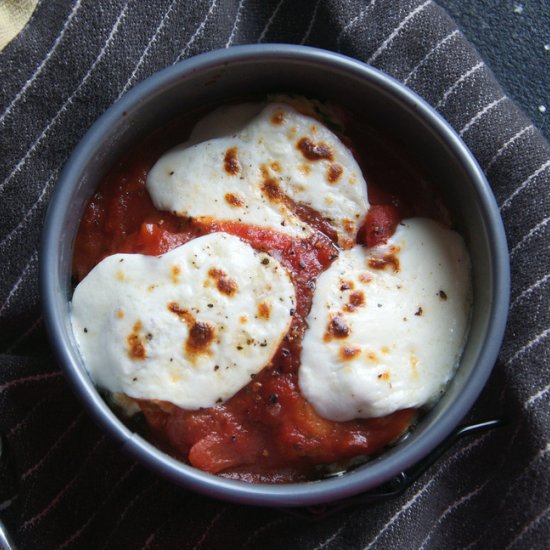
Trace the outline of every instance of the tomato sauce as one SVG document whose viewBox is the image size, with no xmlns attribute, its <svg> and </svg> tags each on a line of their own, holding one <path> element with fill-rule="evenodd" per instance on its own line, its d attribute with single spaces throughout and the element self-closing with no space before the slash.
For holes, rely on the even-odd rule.
<svg viewBox="0 0 550 550">
<path fill-rule="evenodd" d="M 296 289 L 297 302 L 290 329 L 272 360 L 252 381 L 228 401 L 207 409 L 185 410 L 167 402 L 139 400 L 147 426 L 146 436 L 158 446 L 175 457 L 205 471 L 244 481 L 278 483 L 317 479 L 332 468 L 345 469 L 354 458 L 378 453 L 408 429 L 417 414 L 413 409 L 403 410 L 382 418 L 336 422 L 321 418 L 299 392 L 298 375 L 301 344 L 317 278 L 338 255 L 333 228 L 316 212 L 305 205 L 294 205 L 294 212 L 315 230 L 310 238 L 298 241 L 278 232 L 237 222 L 181 218 L 155 208 L 145 188 L 147 173 L 164 151 L 185 139 L 181 126 L 176 125 L 156 133 L 132 151 L 112 169 L 88 204 L 76 239 L 73 262 L 73 275 L 78 282 L 104 257 L 119 252 L 159 255 L 204 234 L 222 231 L 238 236 L 257 250 L 273 254 L 288 270 Z M 347 137 L 369 183 L 369 200 L 372 206 L 357 236 L 357 242 L 370 247 L 386 241 L 401 220 L 410 215 L 427 215 L 448 223 L 447 213 L 420 175 L 405 162 L 394 158 L 394 152 L 353 118 L 349 116 L 345 122 Z"/>
</svg>

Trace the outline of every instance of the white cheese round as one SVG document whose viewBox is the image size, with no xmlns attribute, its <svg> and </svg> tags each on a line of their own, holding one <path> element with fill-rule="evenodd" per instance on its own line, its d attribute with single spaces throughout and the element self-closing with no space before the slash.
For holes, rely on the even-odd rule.
<svg viewBox="0 0 550 550">
<path fill-rule="evenodd" d="M 188 410 L 213 406 L 230 398 L 269 363 L 290 326 L 295 305 L 295 291 L 288 272 L 278 261 L 266 254 L 258 253 L 238 238 L 224 233 L 215 233 L 201 237 L 158 257 L 135 254 L 116 254 L 101 261 L 76 287 L 72 302 L 72 327 L 87 369 L 95 383 L 113 393 L 120 392 L 134 398 L 166 400 Z"/>
<path fill-rule="evenodd" d="M 298 203 L 311 207 L 332 223 L 338 237 L 338 242 L 344 249 L 352 246 L 359 226 L 368 208 L 366 184 L 357 163 L 348 148 L 327 128 L 317 120 L 299 113 L 287 104 L 271 103 L 254 116 L 259 107 L 249 104 L 216 110 L 198 124 L 189 141 L 164 154 L 149 172 L 146 185 L 156 207 L 182 216 L 237 221 L 277 230 L 295 237 L 307 237 L 313 230 L 295 214 L 293 206 Z M 219 138 L 220 131 L 230 132 Z"/>
<path fill-rule="evenodd" d="M 361 246 L 342 252 L 337 260 L 318 279 L 302 350 L 299 383 L 302 393 L 321 416 L 336 421 L 383 416 L 401 409 L 432 404 L 441 394 L 453 374 L 459 359 L 467 331 L 471 299 L 469 257 L 461 236 L 432 220 L 417 218 L 403 222 L 386 244 L 369 250 Z"/>
</svg>

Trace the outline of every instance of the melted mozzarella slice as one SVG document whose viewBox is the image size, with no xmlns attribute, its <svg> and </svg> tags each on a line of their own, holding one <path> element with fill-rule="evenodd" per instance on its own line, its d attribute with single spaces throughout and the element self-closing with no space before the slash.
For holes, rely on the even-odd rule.
<svg viewBox="0 0 550 550">
<path fill-rule="evenodd" d="M 269 363 L 291 323 L 290 310 L 295 307 L 295 291 L 287 271 L 274 259 L 266 254 L 257 253 L 247 244 L 236 237 L 223 233 L 216 233 L 198 238 L 159 257 L 130 254 L 118 254 L 105 258 L 81 282 L 75 290 L 72 303 L 72 326 L 88 371 L 96 384 L 114 393 L 121 392 L 135 398 L 166 400 L 187 409 L 212 406 L 231 397 L 251 380 L 253 376 Z"/>
<path fill-rule="evenodd" d="M 182 216 L 237 221 L 278 230 L 295 237 L 305 237 L 312 233 L 311 228 L 297 217 L 294 206 L 298 203 L 311 207 L 332 223 L 337 233 L 339 244 L 346 249 L 352 246 L 358 228 L 368 208 L 365 182 L 353 155 L 333 133 L 317 120 L 299 113 L 287 104 L 271 103 L 254 116 L 259 107 L 249 104 L 217 110 L 197 125 L 188 142 L 168 152 L 157 162 L 148 175 L 147 188 L 157 208 L 170 211 Z M 217 127 L 229 133 L 222 137 Z"/>
<path fill-rule="evenodd" d="M 408 220 L 399 226 L 388 244 L 369 250 L 359 246 L 343 252 L 330 268 L 319 277 L 311 311 L 307 319 L 309 328 L 304 337 L 299 380 L 301 391 L 322 417 L 338 421 L 387 415 L 397 410 L 431 404 L 437 399 L 456 368 L 466 334 L 470 305 L 469 258 L 462 239 L 457 233 L 444 228 L 434 221 L 419 218 Z"/>
</svg>

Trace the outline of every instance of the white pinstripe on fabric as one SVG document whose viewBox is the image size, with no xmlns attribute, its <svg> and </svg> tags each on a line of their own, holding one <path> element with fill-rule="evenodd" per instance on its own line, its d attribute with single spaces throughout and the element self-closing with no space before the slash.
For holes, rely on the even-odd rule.
<svg viewBox="0 0 550 550">
<path fill-rule="evenodd" d="M 280 517 L 265 524 L 260 527 L 250 535 L 248 539 L 244 543 L 241 548 L 244 550 L 255 540 L 263 533 L 269 529 L 284 522 L 288 522 L 290 518 L 286 517 Z"/>
<path fill-rule="evenodd" d="M 550 167 L 550 160 L 547 160 L 537 169 L 526 178 L 514 191 L 502 204 L 500 207 L 501 212 L 507 209 L 510 205 L 514 198 L 536 178 L 540 174 L 548 168 Z"/>
<path fill-rule="evenodd" d="M 514 309 L 520 301 L 547 281 L 550 277 L 550 272 L 539 279 L 529 287 L 522 292 L 517 298 L 513 300 L 510 307 L 510 311 Z"/>
<path fill-rule="evenodd" d="M 491 476 L 473 490 L 449 504 L 433 525 L 428 534 L 422 542 L 420 548 L 424 548 L 427 542 L 432 536 L 436 527 L 440 524 L 447 515 L 466 502 L 470 500 L 486 487 L 498 474 L 507 457 L 510 450 L 513 446 L 517 437 L 520 433 L 521 425 L 521 420 L 516 426 L 513 433 L 508 439 L 505 450 L 501 454 L 498 466 L 493 471 Z M 501 394 L 499 401 L 502 401 L 503 394 Z"/>
<path fill-rule="evenodd" d="M 6 433 L 7 437 L 9 438 L 15 435 L 29 420 L 37 411 L 47 403 L 51 396 L 47 394 L 36 402 L 30 410 L 28 410 L 21 420 Z"/>
<path fill-rule="evenodd" d="M 547 384 L 545 387 L 538 391 L 527 399 L 524 403 L 524 408 L 527 409 L 534 403 L 543 396 L 549 391 L 550 391 L 550 384 Z"/>
<path fill-rule="evenodd" d="M 165 519 L 161 523 L 156 525 L 154 529 L 151 533 L 146 539 L 144 543 L 141 548 L 141 550 L 147 550 L 151 545 L 157 536 L 164 526 L 170 522 L 181 510 L 177 509 L 170 512 Z"/>
<path fill-rule="evenodd" d="M 207 13 L 197 28 L 194 33 L 184 47 L 176 59 L 176 63 L 177 62 L 183 59 L 189 48 L 194 42 L 202 33 L 207 22 L 214 10 L 217 4 L 217 0 L 213 0 L 210 5 Z"/>
<path fill-rule="evenodd" d="M 281 7 L 285 0 L 280 0 L 266 24 L 259 37 L 257 40 L 258 43 L 262 42 L 276 17 Z"/>
<path fill-rule="evenodd" d="M 398 520 L 400 516 L 410 508 L 428 489 L 435 481 L 433 478 L 426 483 L 414 494 L 412 498 L 407 501 L 390 519 L 367 545 L 364 550 L 368 550 L 374 547 L 375 544 L 382 535 Z"/>
<path fill-rule="evenodd" d="M 457 90 L 461 83 L 468 79 L 472 75 L 479 70 L 484 67 L 484 62 L 478 62 L 464 73 L 457 79 L 453 83 L 444 93 L 442 97 L 439 101 L 435 106 L 438 111 L 447 101 L 450 96 Z"/>
<path fill-rule="evenodd" d="M 534 125 L 530 124 L 521 129 L 504 143 L 490 160 L 484 170 L 485 173 L 487 174 L 494 164 L 507 149 L 510 146 L 516 141 L 525 133 L 530 130 L 534 130 Z"/>
<path fill-rule="evenodd" d="M 26 223 L 29 219 L 32 214 L 40 204 L 44 198 L 47 191 L 51 186 L 54 180 L 58 173 L 58 167 L 52 173 L 44 185 L 38 198 L 31 207 L 27 211 L 23 217 L 17 225 L 0 243 L 0 250 L 2 250 L 5 244 L 9 244 L 15 234 L 25 227 Z"/>
<path fill-rule="evenodd" d="M 18 346 L 24 342 L 28 336 L 29 336 L 41 325 L 43 318 L 41 314 L 33 323 L 30 328 L 26 331 L 5 350 L 5 353 L 9 354 L 16 350 Z"/>
<path fill-rule="evenodd" d="M 498 467 L 493 469 L 493 473 L 491 477 L 487 482 L 483 484 L 484 486 L 498 475 L 500 468 L 504 463 L 507 457 L 510 450 L 513 446 L 517 438 L 520 433 L 522 425 L 522 419 L 521 417 L 512 434 L 509 438 L 505 450 L 501 454 L 500 461 Z M 464 548 L 464 549 L 472 547 L 476 545 L 483 536 L 483 533 L 479 538 L 473 541 Z M 499 398 L 499 403 L 501 402 L 505 391 L 504 387 Z M 470 495 L 468 500 L 474 497 L 478 492 L 474 492 L 474 493 Z"/>
<path fill-rule="evenodd" d="M 518 542 L 519 542 L 528 531 L 546 516 L 549 514 L 550 510 L 550 505 L 549 505 L 523 527 L 516 537 L 506 546 L 504 550 L 508 550 L 514 546 Z"/>
<path fill-rule="evenodd" d="M 344 521 L 340 527 L 329 537 L 321 543 L 312 549 L 313 550 L 321 550 L 331 543 L 340 535 L 343 530 L 347 527 L 348 521 Z"/>
<path fill-rule="evenodd" d="M 506 500 L 511 496 L 514 489 L 522 480 L 532 468 L 534 464 L 550 452 L 550 443 L 547 443 L 544 447 L 540 449 L 536 452 L 522 471 L 515 477 L 513 481 L 511 479 L 506 491 L 500 501 L 498 509 L 494 511 L 496 512 L 500 511 L 501 508 L 505 506 Z"/>
<path fill-rule="evenodd" d="M 408 74 L 403 81 L 404 84 L 408 84 L 409 80 L 415 76 L 418 70 L 422 68 L 431 58 L 434 54 L 438 52 L 441 47 L 449 41 L 455 36 L 459 35 L 458 29 L 456 29 L 448 34 L 442 39 L 434 46 L 430 50 L 422 59 Z"/>
<path fill-rule="evenodd" d="M 96 443 L 89 453 L 87 455 L 77 472 L 65 485 L 48 504 L 45 508 L 30 518 L 26 519 L 21 525 L 21 530 L 25 531 L 27 530 L 47 516 L 50 511 L 57 506 L 67 491 L 71 488 L 82 473 L 88 464 L 92 459 L 99 446 L 106 440 L 106 435 L 103 435 Z"/>
<path fill-rule="evenodd" d="M 418 548 L 420 550 L 424 549 L 434 533 L 436 529 L 442 522 L 447 516 L 463 504 L 468 501 L 481 491 L 484 487 L 488 485 L 490 478 L 483 483 L 465 495 L 454 501 L 450 504 L 447 507 L 432 526 L 432 527 Z"/>
<path fill-rule="evenodd" d="M 470 120 L 459 132 L 459 136 L 463 137 L 465 133 L 469 131 L 475 124 L 481 120 L 481 118 L 497 106 L 502 102 L 508 98 L 505 95 L 493 101 L 486 106 L 473 117 Z"/>
<path fill-rule="evenodd" d="M 19 161 L 5 180 L 0 185 L 0 193 L 5 187 L 21 169 L 35 150 L 68 107 L 88 80 L 96 67 L 102 59 L 117 33 L 120 24 L 126 16 L 127 10 L 127 3 L 126 3 L 115 22 L 109 34 L 107 39 L 100 52 L 77 87 L 50 121 L 39 136 L 25 154 Z"/>
<path fill-rule="evenodd" d="M 136 74 L 146 58 L 151 48 L 155 43 L 160 33 L 169 19 L 172 12 L 178 0 L 173 0 L 164 14 L 159 24 L 149 41 L 126 83 L 116 99 L 118 100 L 125 93 L 134 81 Z"/>
<path fill-rule="evenodd" d="M 426 0 L 424 3 L 418 6 L 408 14 L 392 32 L 368 60 L 367 63 L 372 64 L 387 48 L 400 33 L 407 23 L 412 19 L 419 13 L 423 11 L 426 7 L 432 3 L 432 0 Z"/>
<path fill-rule="evenodd" d="M 478 446 L 490 436 L 492 432 L 486 432 L 464 447 L 457 450 L 443 462 L 438 465 L 436 470 L 431 475 L 430 479 L 422 485 L 418 491 L 392 516 L 384 526 L 366 546 L 365 550 L 370 549 L 388 528 L 392 526 L 406 510 L 408 510 L 427 489 L 435 482 L 439 475 L 449 467 L 457 459 L 472 449 Z"/>
<path fill-rule="evenodd" d="M 107 548 L 108 544 L 127 514 L 130 510 L 137 502 L 140 498 L 150 491 L 157 485 L 159 484 L 159 479 L 154 479 L 133 497 L 124 509 L 120 515 L 117 521 L 111 531 L 109 535 L 105 540 L 102 549 Z"/>
<path fill-rule="evenodd" d="M 80 7 L 82 0 L 77 0 L 73 6 L 72 10 L 64 24 L 52 47 L 27 81 L 5 110 L 0 117 L 0 124 L 3 124 L 4 120 L 11 111 L 15 105 L 23 96 L 28 88 L 41 73 L 44 67 L 56 50 L 64 35 L 68 27 L 72 21 Z"/>
<path fill-rule="evenodd" d="M 358 15 L 353 18 L 347 25 L 343 27 L 338 36 L 336 41 L 337 49 L 340 50 L 340 44 L 343 37 L 345 33 L 349 31 L 349 29 L 365 16 L 376 3 L 377 0 L 370 0 L 369 4 L 363 8 L 361 10 Z"/>
<path fill-rule="evenodd" d="M 73 431 L 76 426 L 82 419 L 84 415 L 83 409 L 77 416 L 49 448 L 47 452 L 32 466 L 27 469 L 21 476 L 21 480 L 24 481 L 30 476 L 34 474 L 47 460 L 58 447 L 66 436 Z"/>
<path fill-rule="evenodd" d="M 527 233 L 514 247 L 510 252 L 511 260 L 518 250 L 527 242 L 543 229 L 544 229 L 550 220 L 550 215 L 540 222 Z"/>
<path fill-rule="evenodd" d="M 24 279 L 36 260 L 38 259 L 38 253 L 35 249 L 31 256 L 21 274 L 11 289 L 6 299 L 0 308 L 0 318 L 2 314 L 10 304 L 12 299 L 15 295 L 20 286 L 21 283 Z"/>
<path fill-rule="evenodd" d="M 314 24 L 316 20 L 318 10 L 321 0 L 317 0 L 313 12 L 311 16 L 310 22 L 306 31 L 306 32 L 299 43 L 303 45 L 307 40 L 308 39 Z"/>
<path fill-rule="evenodd" d="M 202 545 L 206 539 L 213 526 L 226 511 L 228 509 L 224 507 L 216 513 L 212 520 L 209 522 L 201 536 L 194 546 L 192 550 L 198 550 Z"/>
<path fill-rule="evenodd" d="M 524 345 L 518 350 L 507 360 L 508 366 L 509 366 L 525 353 L 531 349 L 547 337 L 550 333 L 550 328 L 546 328 L 546 329 L 538 334 L 533 338 L 526 344 Z"/>
<path fill-rule="evenodd" d="M 1 392 L 19 385 L 28 383 L 37 382 L 48 379 L 61 377 L 62 373 L 59 371 L 54 371 L 56 372 L 51 372 L 28 376 L 20 377 L 22 378 L 13 379 L 0 385 L 0 392 Z"/>
<path fill-rule="evenodd" d="M 229 37 L 225 45 L 225 48 L 229 47 L 233 42 L 235 36 L 238 30 L 238 26 L 240 22 L 242 9 L 245 0 L 240 0 L 238 5 L 236 14 L 231 32 Z"/>
<path fill-rule="evenodd" d="M 94 513 L 90 515 L 84 524 L 57 547 L 57 550 L 61 550 L 74 542 L 85 530 L 97 516 L 116 491 L 135 469 L 137 464 L 133 463 L 130 467 L 117 481 L 110 489 L 107 495 L 95 509 Z"/>
</svg>

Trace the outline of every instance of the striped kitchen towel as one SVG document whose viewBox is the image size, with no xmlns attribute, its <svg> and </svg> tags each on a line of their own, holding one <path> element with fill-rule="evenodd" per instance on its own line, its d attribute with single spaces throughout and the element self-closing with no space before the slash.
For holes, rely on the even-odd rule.
<svg viewBox="0 0 550 550">
<path fill-rule="evenodd" d="M 286 0 L 158 0 L 149 3 L 136 0 L 41 0 L 25 29 L 0 52 L 0 146 L 0 251 L 3 266 L 0 287 L 0 425 L 3 456 L 10 456 L 0 467 L 0 517 L 18 548 L 283 548 L 287 550 L 310 548 L 544 548 L 550 539 L 550 333 L 548 291 L 550 287 L 549 218 L 550 148 L 539 132 L 505 94 L 486 65 L 443 10 L 433 0 L 305 0 L 299 3 Z M 512 295 L 509 323 L 498 366 L 469 418 L 483 418 L 505 411 L 511 422 L 505 427 L 458 444 L 401 497 L 375 506 L 358 506 L 313 523 L 277 511 L 223 503 L 177 488 L 120 453 L 117 445 L 97 429 L 67 386 L 46 339 L 38 291 L 38 244 L 44 212 L 60 170 L 78 141 L 98 116 L 130 87 L 163 67 L 206 50 L 253 42 L 283 42 L 308 44 L 348 54 L 388 72 L 422 95 L 449 121 L 470 147 L 491 183 L 505 223 L 511 253 Z"/>
</svg>

